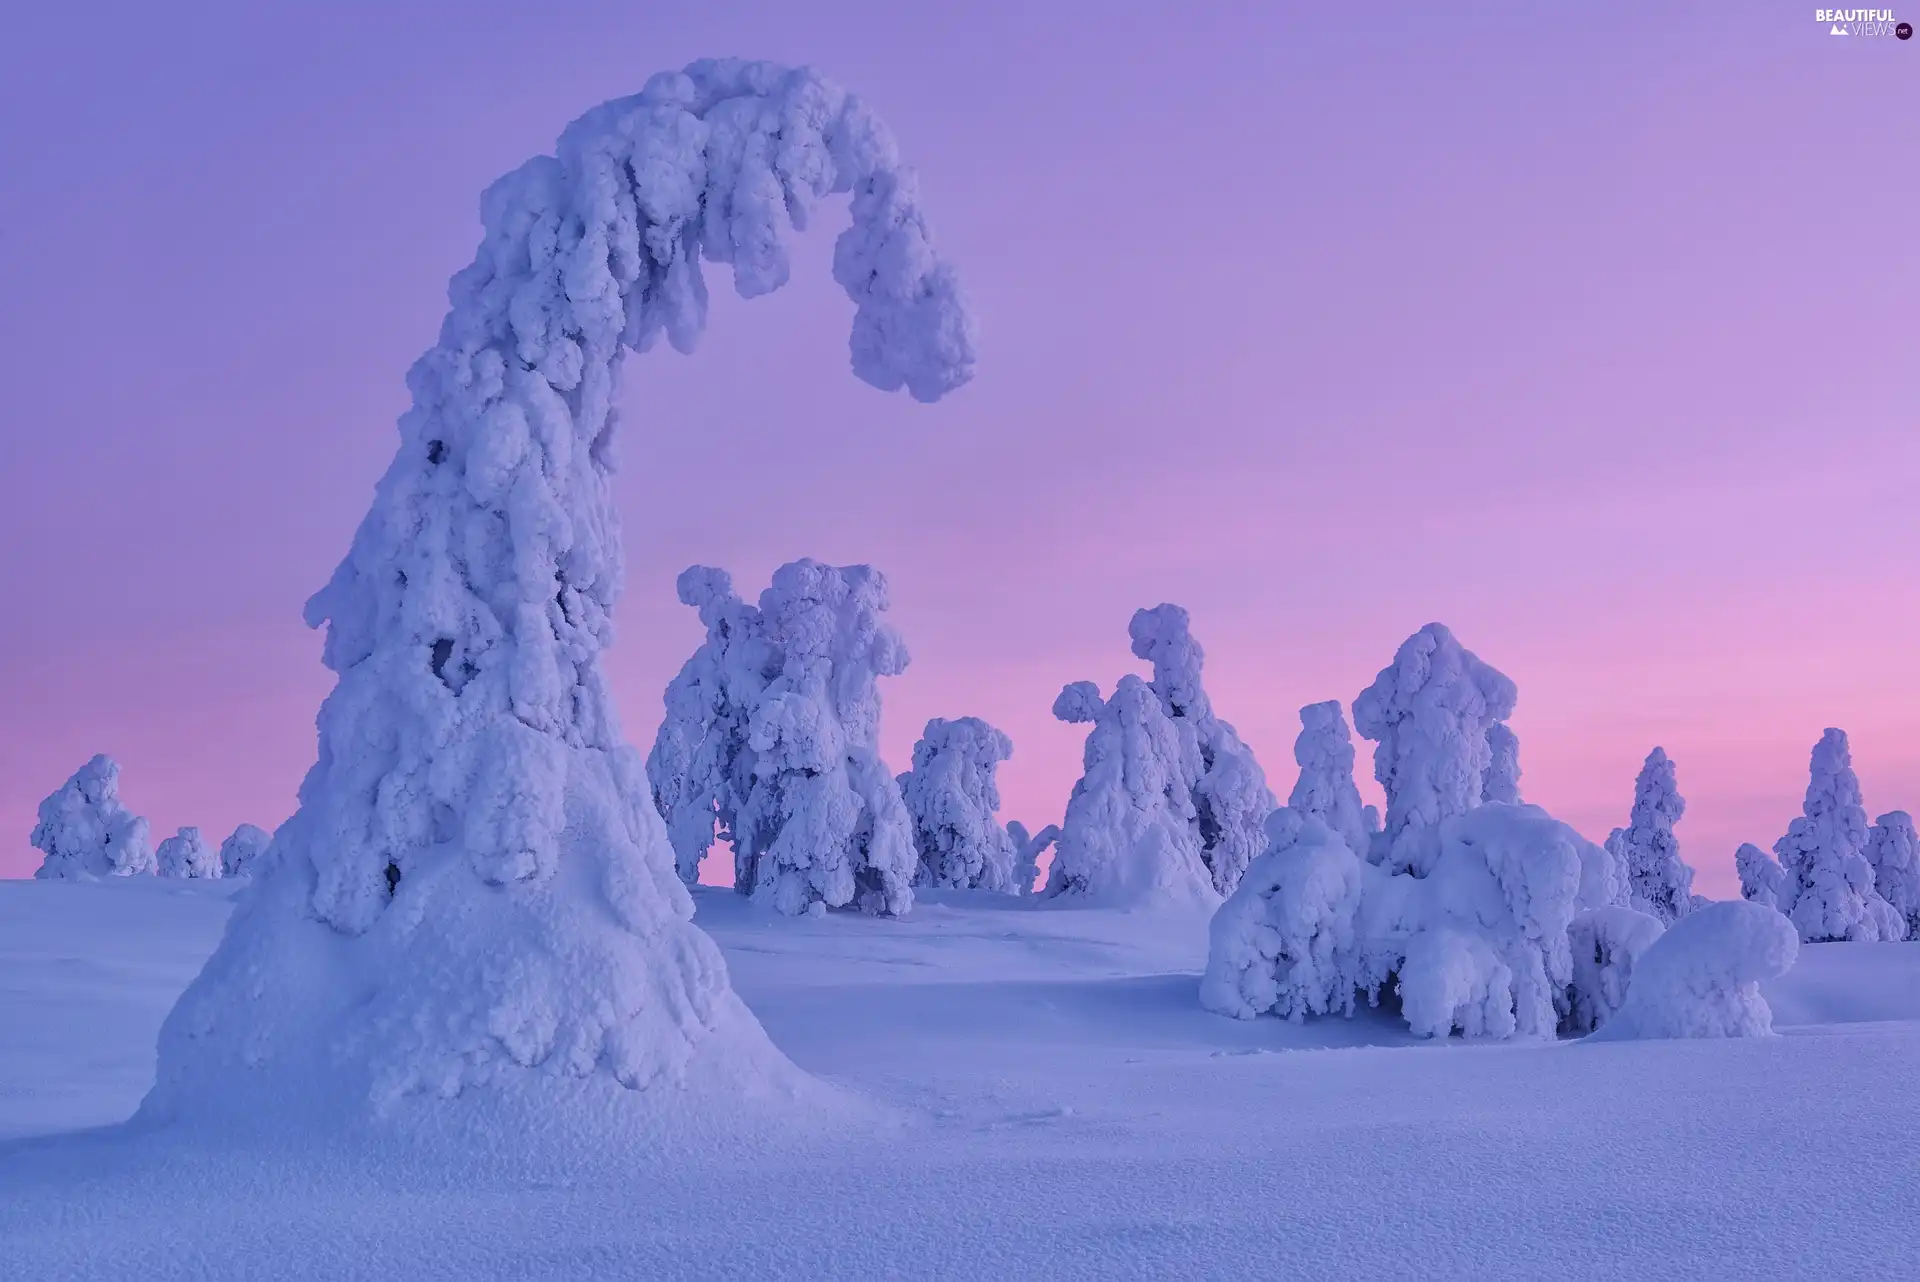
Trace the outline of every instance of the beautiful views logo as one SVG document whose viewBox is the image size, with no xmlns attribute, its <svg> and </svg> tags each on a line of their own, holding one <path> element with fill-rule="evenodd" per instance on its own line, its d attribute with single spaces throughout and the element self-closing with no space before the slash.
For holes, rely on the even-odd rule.
<svg viewBox="0 0 1920 1282">
<path fill-rule="evenodd" d="M 1911 38 L 1913 30 L 1911 23 L 1895 21 L 1893 9 L 1816 9 L 1816 21 L 1829 26 L 1829 34 L 1836 36 L 1892 36 L 1904 40 Z"/>
</svg>

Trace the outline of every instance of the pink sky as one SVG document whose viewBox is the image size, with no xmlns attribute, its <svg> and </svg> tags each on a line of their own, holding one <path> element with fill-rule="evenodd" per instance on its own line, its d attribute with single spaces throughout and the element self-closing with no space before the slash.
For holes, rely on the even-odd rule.
<svg viewBox="0 0 1920 1282">
<path fill-rule="evenodd" d="M 1519 683 L 1524 793 L 1597 839 L 1624 820 L 1640 758 L 1664 744 L 1691 805 L 1679 836 L 1708 893 L 1730 894 L 1733 846 L 1774 841 L 1798 806 L 1810 747 L 1827 724 L 1849 730 L 1871 813 L 1920 805 L 1920 595 L 1920 359 L 1917 349 L 1920 43 L 1829 37 L 1803 6 L 1067 5 L 1019 5 L 338 5 L 300 15 L 208 6 L 63 7 L 10 18 L 0 60 L 0 322 L 0 875 L 30 874 L 33 806 L 96 750 L 122 759 L 126 799 L 163 832 L 282 820 L 314 749 L 312 715 L 330 683 L 299 606 L 329 576 L 394 446 L 404 371 L 437 329 L 447 276 L 471 257 L 480 188 L 551 141 L 568 118 L 697 55 L 735 53 L 817 64 L 871 100 L 899 134 L 984 322 L 977 383 L 932 409 L 872 392 L 846 372 L 846 304 L 827 281 L 827 237 L 808 237 L 790 290 L 747 306 L 725 299 L 696 359 L 656 353 L 629 365 L 623 479 L 630 578 L 611 668 L 631 739 L 650 744 L 663 686 L 699 636 L 671 581 L 691 561 L 721 564 L 755 592 L 776 563 L 805 555 L 884 568 L 914 665 L 886 686 L 888 758 L 901 768 L 927 716 L 984 715 L 1016 740 L 1002 783 L 1010 817 L 1057 819 L 1077 770 L 1080 735 L 1047 712 L 1061 683 L 1125 672 L 1131 610 L 1170 599 L 1192 611 L 1216 708 L 1239 726 L 1284 794 L 1299 704 L 1358 692 L 1410 631 L 1436 618 Z"/>
</svg>

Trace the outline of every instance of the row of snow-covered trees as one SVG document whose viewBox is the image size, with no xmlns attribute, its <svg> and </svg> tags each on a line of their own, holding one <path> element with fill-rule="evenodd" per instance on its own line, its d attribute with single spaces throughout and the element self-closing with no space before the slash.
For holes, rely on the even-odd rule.
<svg viewBox="0 0 1920 1282">
<path fill-rule="evenodd" d="M 245 874 L 270 841 L 269 834 L 255 825 L 243 823 L 214 851 L 198 827 L 185 826 L 153 847 L 147 819 L 133 814 L 119 798 L 120 766 L 110 757 L 97 754 L 40 804 L 30 842 L 44 857 L 35 877 L 42 879 L 78 879 L 142 875 L 181 878 L 213 878 Z"/>
</svg>

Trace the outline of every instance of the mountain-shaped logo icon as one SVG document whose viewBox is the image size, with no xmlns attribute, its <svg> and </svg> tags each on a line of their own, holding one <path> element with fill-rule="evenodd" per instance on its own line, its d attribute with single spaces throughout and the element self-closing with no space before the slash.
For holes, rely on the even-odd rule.
<svg viewBox="0 0 1920 1282">
<path fill-rule="evenodd" d="M 1830 35 L 1837 36 L 1845 36 L 1850 34 L 1837 23 L 1832 26 L 1830 31 Z"/>
</svg>

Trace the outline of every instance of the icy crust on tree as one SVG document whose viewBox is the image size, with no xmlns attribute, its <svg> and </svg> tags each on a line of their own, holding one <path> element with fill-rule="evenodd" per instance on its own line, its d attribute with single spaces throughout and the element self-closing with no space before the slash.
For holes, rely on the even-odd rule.
<svg viewBox="0 0 1920 1282">
<path fill-rule="evenodd" d="M 1189 781 L 1203 859 L 1218 893 L 1230 894 L 1252 859 L 1266 847 L 1262 824 L 1277 806 L 1258 761 L 1231 724 L 1215 716 L 1202 682 L 1204 651 L 1191 633 L 1188 611 L 1178 605 L 1166 604 L 1136 611 L 1129 625 L 1132 654 L 1153 664 L 1152 687 L 1182 738 L 1191 740 L 1197 772 Z"/>
<path fill-rule="evenodd" d="M 1571 1033 L 1586 1034 L 1605 1024 L 1623 1005 L 1638 960 L 1666 928 L 1658 918 L 1629 907 L 1610 905 L 1585 911 L 1575 917 L 1569 928 L 1573 967 L 1568 1010 L 1562 1029 Z"/>
<path fill-rule="evenodd" d="M 45 856 L 35 875 L 38 879 L 73 879 L 153 873 L 157 869 L 146 820 L 131 813 L 119 800 L 120 766 L 111 758 L 101 753 L 80 767 L 62 787 L 41 802 L 29 843 Z"/>
<path fill-rule="evenodd" d="M 1340 702 L 1325 701 L 1300 708 L 1302 729 L 1294 744 L 1294 757 L 1300 771 L 1286 807 L 1300 815 L 1318 819 L 1353 852 L 1364 857 L 1368 851 L 1372 833 L 1368 823 L 1368 808 L 1363 805 L 1354 777 L 1355 751 Z M 1270 828 L 1265 835 L 1271 843 L 1272 835 Z"/>
<path fill-rule="evenodd" d="M 1912 817 L 1905 811 L 1892 811 L 1878 817 L 1869 833 L 1867 856 L 1875 871 L 1875 890 L 1902 918 L 1906 926 L 1906 938 L 1920 939 L 1920 844 Z"/>
<path fill-rule="evenodd" d="M 1790 923 L 1778 913 L 1747 901 L 1709 902 L 1673 924 L 1639 956 L 1622 1006 L 1594 1033 L 1592 1040 L 1753 1037 L 1771 1034 L 1772 1014 L 1758 983 L 1787 973 L 1797 958 L 1799 941 Z"/>
<path fill-rule="evenodd" d="M 1636 780 L 1629 826 L 1615 830 L 1607 843 L 1628 871 L 1632 907 L 1669 925 L 1692 908 L 1691 886 L 1695 871 L 1681 860 L 1673 827 L 1685 813 L 1685 800 L 1678 792 L 1674 765 L 1662 748 L 1656 746 L 1648 755 Z"/>
<path fill-rule="evenodd" d="M 1038 860 L 1058 839 L 1061 831 L 1058 825 L 1049 824 L 1036 833 L 1031 833 L 1022 822 L 1014 820 L 1007 823 L 1006 830 L 1015 852 L 1011 891 L 1016 894 L 1027 895 L 1033 893 L 1039 871 Z"/>
<path fill-rule="evenodd" d="M 1512 804 L 1521 802 L 1519 787 L 1520 774 L 1518 737 L 1505 722 L 1494 722 L 1487 730 L 1489 761 L 1482 788 L 1481 799 L 1483 803 L 1493 802 Z"/>
<path fill-rule="evenodd" d="M 149 1114 L 236 1113 L 250 1097 L 266 1112 L 313 1091 L 375 1101 L 541 1078 L 587 1079 L 635 1088 L 682 1077 L 699 1055 L 732 1066 L 740 1081 L 778 1073 L 782 1062 L 732 993 L 719 951 L 697 928 L 636 753 L 622 739 L 601 664 L 623 571 L 612 483 L 617 370 L 624 348 L 646 349 L 662 332 L 681 351 L 693 348 L 707 316 L 701 261 L 731 264 L 736 290 L 749 298 L 779 287 L 789 272 L 780 224 L 806 225 L 821 196 L 850 191 L 852 225 L 834 245 L 834 276 L 854 301 L 853 372 L 874 385 L 931 400 L 966 381 L 973 368 L 972 325 L 951 271 L 933 252 L 913 186 L 884 127 L 854 98 L 809 71 L 727 60 L 654 77 L 642 93 L 595 108 L 565 129 L 555 155 L 532 159 L 485 192 L 477 258 L 453 278 L 439 342 L 412 368 L 399 448 L 344 561 L 306 609 L 309 623 L 328 626 L 323 659 L 339 680 L 318 714 L 319 752 L 292 817 L 214 956 L 164 1024 Z M 789 757 L 802 753 L 798 724 L 772 727 Z M 897 819 L 901 887 L 912 866 L 903 813 Z"/>
<path fill-rule="evenodd" d="M 200 828 L 193 826 L 182 826 L 175 836 L 164 839 L 156 850 L 157 873 L 162 877 L 204 879 L 220 878 L 223 874 L 223 866 L 218 854 L 205 839 Z"/>
<path fill-rule="evenodd" d="M 1490 727 L 1510 717 L 1518 695 L 1513 682 L 1460 645 L 1446 626 L 1433 622 L 1403 642 L 1393 661 L 1353 703 L 1355 729 L 1375 744 L 1374 775 L 1388 796 L 1379 852 L 1392 871 L 1407 869 L 1423 872 L 1433 853 L 1428 830 L 1481 804 L 1492 754 L 1488 739 Z"/>
<path fill-rule="evenodd" d="M 1784 874 L 1776 907 L 1790 917 L 1803 942 L 1842 940 L 1875 941 L 1905 938 L 1906 921 L 1875 889 L 1875 869 L 1866 856 L 1868 830 L 1859 781 L 1852 768 L 1847 736 L 1838 729 L 1828 728 L 1811 754 L 1809 783 L 1802 815 L 1792 821 L 1786 834 L 1773 847 Z"/>
<path fill-rule="evenodd" d="M 1218 905 L 1219 898 L 1202 858 L 1190 781 L 1198 776 L 1197 750 L 1191 737 L 1182 735 L 1150 686 L 1136 675 L 1123 676 L 1111 697 L 1103 700 L 1093 682 L 1068 684 L 1054 703 L 1054 715 L 1065 722 L 1091 724 L 1083 754 L 1083 775 L 1074 785 L 1051 863 L 1045 895 L 1092 904 L 1129 909 L 1166 905 Z"/>
<path fill-rule="evenodd" d="M 1012 756 L 1011 738 L 977 717 L 951 719 L 931 718 L 914 749 L 912 769 L 898 777 L 902 796 L 912 820 L 918 863 L 914 884 L 932 887 L 1023 893 L 1033 885 L 1030 871 L 1023 890 L 1018 881 L 1020 851 L 1008 829 L 998 822 L 1000 795 L 996 779 L 997 766 Z"/>
<path fill-rule="evenodd" d="M 271 836 L 263 829 L 250 823 L 241 823 L 223 842 L 218 853 L 223 877 L 248 875 L 256 871 L 258 861 L 271 844 Z"/>
</svg>

